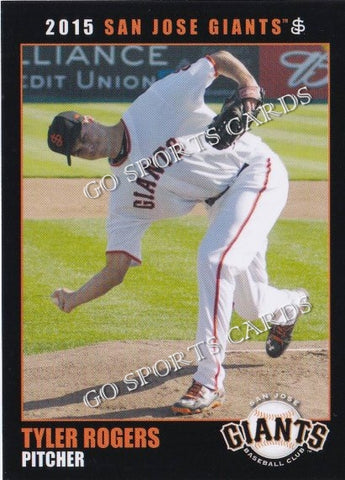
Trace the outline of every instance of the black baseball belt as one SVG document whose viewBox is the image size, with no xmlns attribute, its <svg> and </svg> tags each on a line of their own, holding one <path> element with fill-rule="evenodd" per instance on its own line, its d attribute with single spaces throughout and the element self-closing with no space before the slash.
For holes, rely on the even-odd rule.
<svg viewBox="0 0 345 480">
<path fill-rule="evenodd" d="M 249 166 L 249 164 L 245 163 L 244 163 L 242 167 L 240 169 L 237 174 L 233 179 L 231 184 L 222 192 L 216 196 L 215 197 L 211 197 L 205 200 L 205 203 L 210 206 L 214 206 L 212 205 L 222 196 L 226 193 L 236 180 L 245 168 Z"/>
</svg>

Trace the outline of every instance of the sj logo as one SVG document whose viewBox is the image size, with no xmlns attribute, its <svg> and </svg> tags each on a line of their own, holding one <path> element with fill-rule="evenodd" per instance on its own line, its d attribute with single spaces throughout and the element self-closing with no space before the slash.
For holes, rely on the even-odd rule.
<svg viewBox="0 0 345 480">
<path fill-rule="evenodd" d="M 312 52 L 301 50 L 294 51 L 288 51 L 281 55 L 280 60 L 281 64 L 290 69 L 294 70 L 288 81 L 288 85 L 291 87 L 295 87 L 300 85 L 304 85 L 311 88 L 318 88 L 327 85 L 328 77 L 327 73 L 328 67 L 328 57 L 327 52 L 316 51 Z"/>
<path fill-rule="evenodd" d="M 52 143 L 58 147 L 61 147 L 63 144 L 63 139 L 61 135 L 59 134 L 51 134 L 50 137 Z"/>
</svg>

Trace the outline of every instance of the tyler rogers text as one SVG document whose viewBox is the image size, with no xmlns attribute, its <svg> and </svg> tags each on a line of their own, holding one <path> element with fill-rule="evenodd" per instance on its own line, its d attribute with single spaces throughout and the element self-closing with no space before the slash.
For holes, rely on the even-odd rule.
<svg viewBox="0 0 345 480">
<path fill-rule="evenodd" d="M 160 432 L 158 427 L 144 426 L 146 427 L 113 427 L 109 428 L 105 427 L 96 428 L 92 427 L 84 427 L 81 431 L 73 427 L 58 427 L 54 428 L 26 427 L 21 429 L 23 436 L 22 467 L 72 468 L 85 466 L 85 450 L 99 448 L 104 449 L 108 448 L 117 449 L 155 449 L 160 447 Z"/>
</svg>

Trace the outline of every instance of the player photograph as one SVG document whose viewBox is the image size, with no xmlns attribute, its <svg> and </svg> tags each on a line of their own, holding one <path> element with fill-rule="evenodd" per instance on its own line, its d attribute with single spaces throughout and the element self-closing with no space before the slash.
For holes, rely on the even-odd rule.
<svg viewBox="0 0 345 480">
<path fill-rule="evenodd" d="M 343 328 L 342 287 L 343 111 L 342 77 L 344 69 L 343 40 L 344 8 L 339 1 L 292 2 L 200 1 L 16 1 L 1 1 L 2 29 L 2 150 L 3 304 L 2 321 L 3 403 L 0 474 L 5 480 L 93 478 L 217 480 L 284 479 L 328 480 L 342 478 L 345 460 L 338 452 L 343 437 L 342 348 Z"/>
<path fill-rule="evenodd" d="M 24 418 L 122 418 L 175 418 L 181 416 L 191 419 L 242 418 L 250 401 L 262 392 L 287 394 L 301 401 L 303 414 L 316 419 L 329 417 L 328 338 L 328 49 L 327 45 L 179 46 L 169 45 L 23 46 L 23 79 L 24 285 Z"/>
</svg>

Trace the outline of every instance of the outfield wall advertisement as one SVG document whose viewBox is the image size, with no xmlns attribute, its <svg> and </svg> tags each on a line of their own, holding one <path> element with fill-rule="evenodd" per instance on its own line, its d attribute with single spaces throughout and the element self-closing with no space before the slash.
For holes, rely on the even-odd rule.
<svg viewBox="0 0 345 480">
<path fill-rule="evenodd" d="M 217 47 L 204 47 L 154 45 L 149 46 L 131 45 L 124 46 L 104 45 L 81 46 L 57 45 L 55 46 L 25 46 L 23 50 L 23 83 L 24 101 L 62 101 L 79 99 L 77 101 L 132 101 L 157 80 L 195 61 L 199 58 L 218 49 Z M 229 49 L 239 58 L 246 61 L 255 76 L 258 72 L 258 48 L 237 46 Z M 223 78 L 218 78 L 217 83 L 209 94 L 210 99 L 217 100 L 224 97 L 228 90 L 228 82 Z"/>
<path fill-rule="evenodd" d="M 275 98 L 280 96 L 282 92 L 293 93 L 301 86 L 306 86 L 312 94 L 314 100 L 316 99 L 323 100 L 327 99 L 328 81 L 328 54 L 327 47 L 322 45 L 284 45 L 277 46 L 273 49 L 269 46 L 261 46 L 259 52 L 259 74 L 260 84 L 265 86 L 266 94 L 269 98 Z M 272 63 L 276 66 L 272 71 Z"/>
<path fill-rule="evenodd" d="M 220 46 L 183 46 L 153 45 L 149 46 L 131 45 L 122 46 L 108 45 L 56 45 L 54 46 L 25 46 L 23 50 L 23 87 L 24 101 L 31 102 L 68 101 L 132 101 L 157 80 L 179 69 L 206 54 L 218 50 Z M 246 64 L 249 69 L 264 87 L 268 98 L 278 98 L 282 93 L 293 92 L 301 86 L 308 86 L 314 99 L 326 100 L 328 84 L 327 71 L 327 53 L 322 46 L 300 45 L 284 45 L 274 50 L 276 70 L 272 71 L 272 49 L 268 46 L 224 46 Z M 223 77 L 218 79 L 207 92 L 207 100 L 221 102 L 229 91 L 229 81 Z"/>
</svg>

